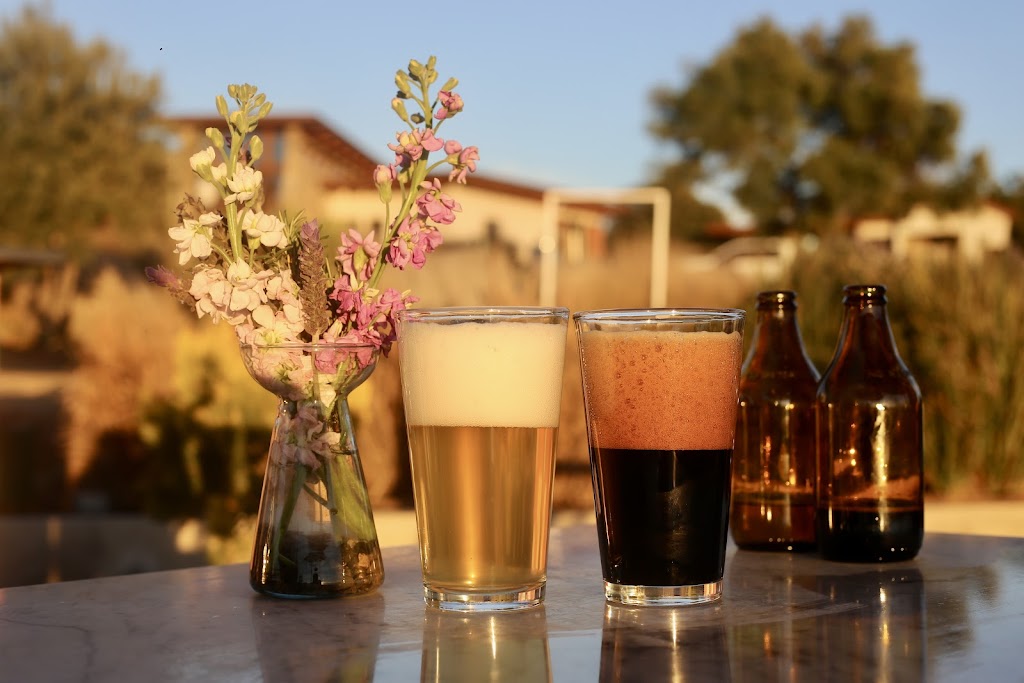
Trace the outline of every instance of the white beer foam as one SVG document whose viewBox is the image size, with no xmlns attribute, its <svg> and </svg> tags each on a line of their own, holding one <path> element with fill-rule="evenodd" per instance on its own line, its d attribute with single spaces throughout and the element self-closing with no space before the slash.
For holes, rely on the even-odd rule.
<svg viewBox="0 0 1024 683">
<path fill-rule="evenodd" d="M 407 423 L 411 425 L 525 427 L 558 427 L 567 325 L 511 322 L 440 324 L 418 322 L 404 325 L 399 342 L 402 381 Z"/>
</svg>

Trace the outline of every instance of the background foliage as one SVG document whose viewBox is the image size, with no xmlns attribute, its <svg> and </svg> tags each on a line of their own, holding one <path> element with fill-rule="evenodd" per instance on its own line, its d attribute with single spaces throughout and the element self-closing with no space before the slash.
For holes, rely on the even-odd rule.
<svg viewBox="0 0 1024 683">
<path fill-rule="evenodd" d="M 81 253 L 95 247 L 101 232 L 139 235 L 161 223 L 165 192 L 162 184 L 164 163 L 157 122 L 160 88 L 158 78 L 132 73 L 117 50 L 102 41 L 80 45 L 67 27 L 54 23 L 45 11 L 27 6 L 14 21 L 5 21 L 0 29 L 0 157 L 5 161 L 0 168 L 0 245 L 58 248 Z"/>
<path fill-rule="evenodd" d="M 943 206 L 961 206 L 974 202 L 991 189 L 985 153 L 977 151 L 965 161 L 957 160 L 955 139 L 961 115 L 956 103 L 928 98 L 920 89 L 920 76 L 912 44 L 881 44 L 868 18 L 851 16 L 831 35 L 817 26 L 791 35 L 766 18 L 740 30 L 732 43 L 688 75 L 680 89 L 660 88 L 653 96 L 655 111 L 651 132 L 678 150 L 679 160 L 665 167 L 659 181 L 669 187 L 696 180 L 730 191 L 751 215 L 758 230 L 772 235 L 792 230 L 838 235 L 855 217 L 902 214 L 915 202 L 926 201 Z M 693 235 L 690 227 L 677 225 L 677 235 Z"/>
<path fill-rule="evenodd" d="M 808 351 L 820 371 L 824 371 L 835 348 L 841 317 L 842 287 L 847 284 L 873 282 L 888 286 L 889 312 L 900 354 L 918 381 L 924 398 L 926 483 L 931 492 L 970 495 L 983 494 L 1001 496 L 1020 492 L 1024 477 L 1024 460 L 1019 453 L 1024 431 L 1024 260 L 1018 253 L 991 256 L 985 263 L 973 267 L 953 258 L 900 261 L 846 240 L 827 241 L 817 253 L 803 257 L 793 268 L 787 284 L 799 292 L 801 328 Z"/>
</svg>

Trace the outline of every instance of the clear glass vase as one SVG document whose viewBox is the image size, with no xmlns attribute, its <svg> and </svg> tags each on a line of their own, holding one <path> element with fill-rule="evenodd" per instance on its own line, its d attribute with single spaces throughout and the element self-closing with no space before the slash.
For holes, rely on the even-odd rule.
<svg viewBox="0 0 1024 683">
<path fill-rule="evenodd" d="M 337 343 L 283 343 L 274 345 L 241 345 L 242 355 L 249 373 L 266 389 L 280 398 L 280 404 L 272 435 L 258 517 L 257 529 L 250 569 L 250 584 L 256 592 L 286 598 L 324 598 L 365 594 L 382 585 L 384 572 L 374 521 L 356 444 L 347 399 L 349 394 L 373 372 L 378 354 L 374 346 Z"/>
</svg>

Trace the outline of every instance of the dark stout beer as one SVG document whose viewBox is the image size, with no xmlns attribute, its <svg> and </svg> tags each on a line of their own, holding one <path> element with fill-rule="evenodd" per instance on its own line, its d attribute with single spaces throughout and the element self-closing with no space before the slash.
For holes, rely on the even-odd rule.
<svg viewBox="0 0 1024 683">
<path fill-rule="evenodd" d="M 819 524 L 821 553 L 832 560 L 853 562 L 872 561 L 898 561 L 912 559 L 918 552 L 922 544 L 924 523 L 923 505 L 910 501 L 891 501 L 883 508 L 872 502 L 860 505 L 836 506 L 823 511 Z"/>
<path fill-rule="evenodd" d="M 591 453 L 603 498 L 598 508 L 598 525 L 608 533 L 600 536 L 604 576 L 615 584 L 664 586 L 714 583 L 723 576 L 729 501 L 728 479 L 731 454 L 729 450 L 683 451 L 664 451 L 591 448 Z"/>
</svg>

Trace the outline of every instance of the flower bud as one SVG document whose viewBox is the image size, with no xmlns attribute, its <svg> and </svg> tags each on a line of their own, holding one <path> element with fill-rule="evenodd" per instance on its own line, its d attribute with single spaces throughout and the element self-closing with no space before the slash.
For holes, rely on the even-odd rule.
<svg viewBox="0 0 1024 683">
<path fill-rule="evenodd" d="M 409 122 L 409 117 L 404 103 L 401 98 L 395 97 L 391 103 L 392 108 L 396 113 L 400 119 L 407 123 Z"/>
<path fill-rule="evenodd" d="M 459 80 L 454 77 L 450 77 L 440 89 L 442 91 L 451 91 L 458 86 Z"/>
<path fill-rule="evenodd" d="M 257 161 L 262 156 L 264 148 L 262 140 L 256 135 L 252 135 L 249 144 L 249 148 L 253 162 Z"/>
<path fill-rule="evenodd" d="M 225 142 L 224 137 L 220 130 L 216 128 L 211 127 L 206 129 L 206 135 L 213 143 L 216 148 L 223 149 Z"/>
<path fill-rule="evenodd" d="M 395 79 L 395 83 L 400 93 L 408 97 L 412 97 L 412 92 L 408 80 L 407 74 L 403 71 L 399 70 L 396 74 Z"/>
<path fill-rule="evenodd" d="M 226 100 L 222 95 L 218 95 L 216 99 L 216 104 L 218 113 L 222 118 L 227 119 L 229 114 L 228 113 L 228 108 Z"/>
<path fill-rule="evenodd" d="M 394 166 L 378 165 L 375 170 L 374 175 L 374 181 L 378 189 L 378 194 L 383 204 L 389 203 L 392 197 L 392 190 L 393 182 L 396 176 Z"/>
</svg>

